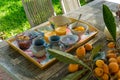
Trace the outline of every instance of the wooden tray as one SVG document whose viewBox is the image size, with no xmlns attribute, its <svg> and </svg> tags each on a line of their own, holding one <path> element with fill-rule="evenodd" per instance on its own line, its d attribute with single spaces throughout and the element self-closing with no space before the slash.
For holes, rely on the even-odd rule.
<svg viewBox="0 0 120 80">
<path fill-rule="evenodd" d="M 40 62 L 36 61 L 40 59 L 37 58 L 37 59 L 33 57 L 30 56 L 31 52 L 30 50 L 29 52 L 29 49 L 25 51 L 21 50 L 16 44 L 16 41 L 14 37 L 8 40 L 7 41 L 11 47 L 12 47 L 16 50 L 26 58 L 28 59 L 40 68 L 43 69 L 44 69 L 53 63 L 57 61 L 56 58 L 48 58 L 50 59 L 46 58 L 47 56 L 47 55 L 44 57 L 43 57 L 39 60 L 42 60 Z M 83 21 L 79 21 L 86 24 L 89 26 L 89 31 L 92 33 L 89 35 L 84 35 L 80 38 L 82 39 L 80 40 L 74 45 L 73 46 L 66 49 L 65 52 L 69 52 L 78 47 L 84 44 L 90 40 L 94 38 L 94 37 L 98 32 L 98 31 L 95 27 L 90 24 L 87 23 Z M 41 27 L 44 27 L 47 25 L 43 25 L 40 27 L 37 27 L 31 30 L 35 30 L 39 29 L 39 31 Z M 77 20 L 74 19 L 69 19 L 73 22 Z M 49 26 L 48 23 L 47 26 Z M 50 53 L 46 53 L 48 54 Z"/>
</svg>

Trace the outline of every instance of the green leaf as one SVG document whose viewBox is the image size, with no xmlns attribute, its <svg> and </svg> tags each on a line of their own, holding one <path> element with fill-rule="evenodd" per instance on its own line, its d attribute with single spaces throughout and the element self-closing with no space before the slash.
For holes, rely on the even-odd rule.
<svg viewBox="0 0 120 80">
<path fill-rule="evenodd" d="M 103 18 L 106 26 L 112 37 L 115 42 L 116 42 L 116 25 L 114 17 L 111 11 L 108 6 L 104 5 L 103 6 Z"/>
<path fill-rule="evenodd" d="M 90 60 L 93 60 L 94 58 L 98 53 L 102 47 L 102 45 L 98 45 L 94 48 L 93 49 L 91 53 Z"/>
<path fill-rule="evenodd" d="M 97 52 L 99 53 L 95 56 L 94 57 L 94 61 L 99 60 L 97 59 L 101 59 L 105 60 L 106 59 L 105 52 Z"/>
<path fill-rule="evenodd" d="M 48 52 L 60 61 L 67 63 L 71 64 L 69 63 L 78 64 L 79 64 L 90 70 L 92 69 L 81 60 L 72 55 L 65 52 L 60 51 L 58 50 L 52 49 L 48 49 Z"/>
<path fill-rule="evenodd" d="M 87 70 L 88 69 L 84 69 L 70 74 L 68 75 L 64 78 L 61 80 L 78 80 L 80 78 L 81 74 L 85 73 Z"/>
</svg>

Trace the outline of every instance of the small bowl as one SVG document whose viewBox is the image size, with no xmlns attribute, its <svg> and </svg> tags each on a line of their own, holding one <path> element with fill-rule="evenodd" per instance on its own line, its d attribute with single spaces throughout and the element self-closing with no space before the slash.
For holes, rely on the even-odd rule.
<svg viewBox="0 0 120 80">
<path fill-rule="evenodd" d="M 54 16 L 49 18 L 49 22 L 53 24 L 58 27 L 65 26 L 69 24 L 70 24 L 71 21 L 69 21 L 71 20 L 66 17 L 61 15 L 57 15 L 59 16 Z"/>
<path fill-rule="evenodd" d="M 63 35 L 65 36 L 61 36 L 60 40 L 65 46 L 69 46 L 73 45 L 78 41 L 79 37 L 76 35 Z"/>
<path fill-rule="evenodd" d="M 78 22 L 76 26 L 76 22 L 71 24 L 70 23 L 69 28 L 73 34 L 81 36 L 82 35 L 87 32 L 85 31 L 88 31 L 88 25 L 84 23 Z M 76 30 L 74 29 L 78 27 L 83 27 L 85 29 L 83 30 Z"/>
</svg>

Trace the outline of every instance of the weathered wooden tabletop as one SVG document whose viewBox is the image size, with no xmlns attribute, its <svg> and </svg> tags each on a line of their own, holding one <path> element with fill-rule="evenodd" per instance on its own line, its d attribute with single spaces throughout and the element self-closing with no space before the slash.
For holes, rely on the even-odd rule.
<svg viewBox="0 0 120 80">
<path fill-rule="evenodd" d="M 35 65 L 24 57 L 19 53 L 9 46 L 7 42 L 5 41 L 4 41 L 0 43 L 0 67 L 1 67 L 5 70 L 16 80 L 59 80 L 63 78 L 64 77 L 68 74 L 67 65 L 67 64 L 60 62 L 55 63 L 48 68 L 44 70 L 42 70 Z M 118 9 L 116 9 L 117 3 L 107 2 L 109 1 L 97 0 L 96 0 L 78 9 L 67 14 L 64 15 L 70 17 L 77 19 L 79 14 L 81 13 L 82 15 L 81 19 L 86 21 L 97 27 L 99 30 L 103 31 L 105 25 L 103 21 L 102 12 L 102 5 L 104 4 L 108 5 L 113 12 L 114 12 Z M 98 40 L 96 44 L 102 42 L 103 38 L 99 40 Z M 96 36 L 98 37 L 101 35 L 99 34 Z M 42 24 L 43 25 L 46 23 Z"/>
</svg>

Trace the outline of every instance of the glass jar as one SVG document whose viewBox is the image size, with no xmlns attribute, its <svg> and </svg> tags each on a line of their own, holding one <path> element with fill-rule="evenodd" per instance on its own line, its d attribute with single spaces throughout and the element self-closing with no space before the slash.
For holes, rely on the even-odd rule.
<svg viewBox="0 0 120 80">
<path fill-rule="evenodd" d="M 29 36 L 22 34 L 20 34 L 15 37 L 16 39 L 17 44 L 19 48 L 23 50 L 27 50 L 31 45 L 32 41 Z"/>
</svg>

